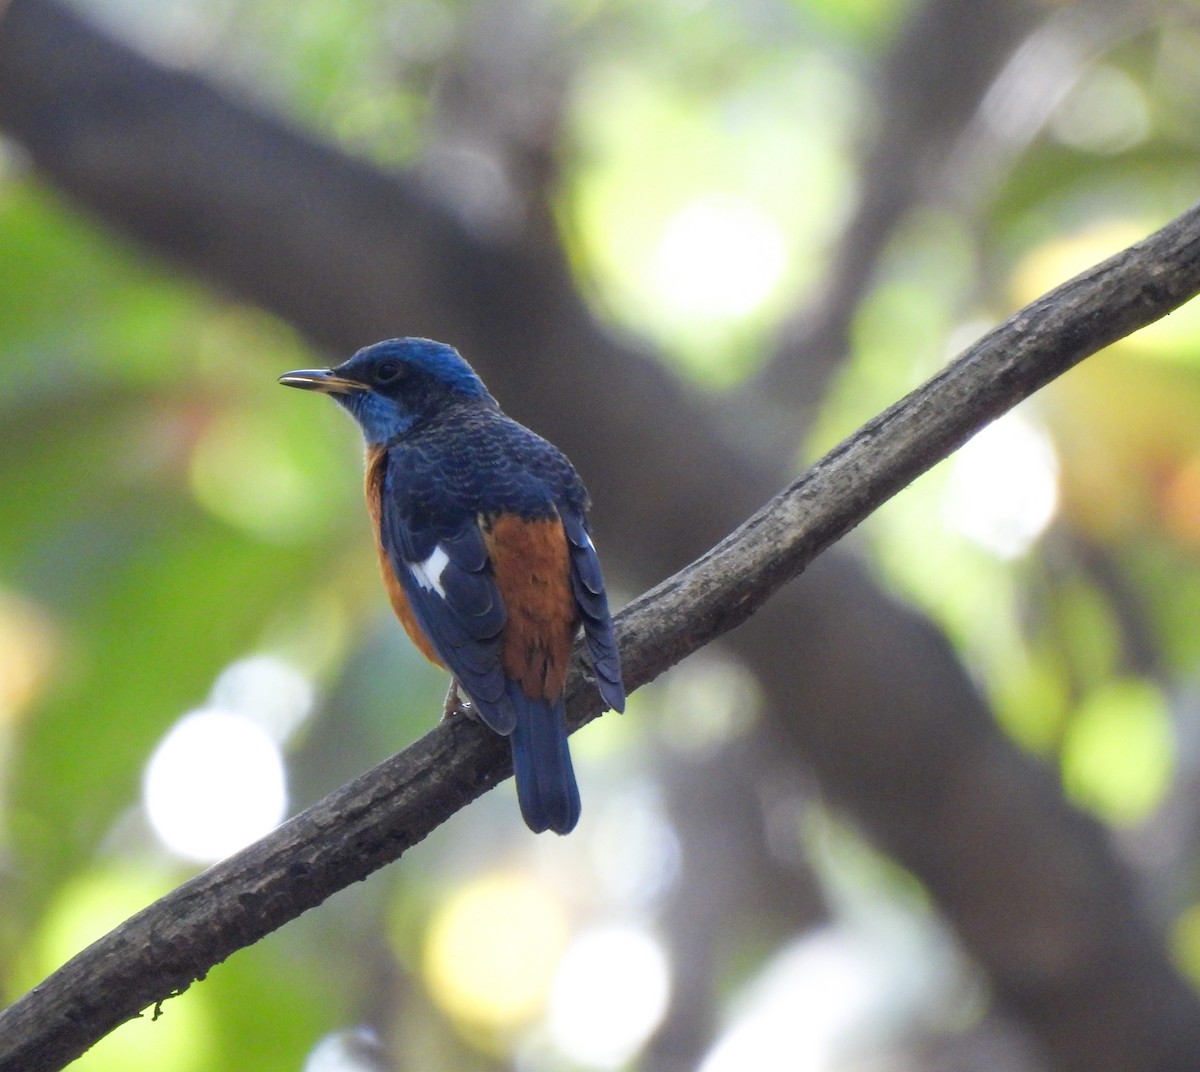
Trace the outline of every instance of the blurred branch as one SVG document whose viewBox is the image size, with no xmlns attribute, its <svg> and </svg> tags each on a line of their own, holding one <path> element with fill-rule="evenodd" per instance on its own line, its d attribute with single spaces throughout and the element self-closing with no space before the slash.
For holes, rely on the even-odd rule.
<svg viewBox="0 0 1200 1072">
<path fill-rule="evenodd" d="M 776 590 L 877 507 L 995 418 L 1095 351 L 1164 315 L 1200 290 L 1200 211 L 1199 205 L 1148 238 L 1077 277 L 1018 312 L 931 380 L 858 430 L 698 561 L 633 602 L 617 618 L 628 686 L 639 687 L 752 615 Z M 351 883 L 395 860 L 442 822 L 511 773 L 504 741 L 475 724 L 456 718 L 323 800 L 246 850 L 199 875 L 99 940 L 0 1015 L 0 1072 L 47 1072 L 60 1068 L 140 1010 L 179 993 L 236 950 L 252 943 Z M 596 696 L 577 672 L 569 696 L 570 721 L 575 728 L 598 716 Z M 1180 983 L 1174 1000 L 1187 1008 L 1193 1028 L 1189 1036 L 1162 1040 L 1161 1047 L 1183 1047 L 1200 1060 L 1200 1007 Z"/>
<path fill-rule="evenodd" d="M 1154 26 L 1164 15 L 1162 7 L 1129 0 L 1083 0 L 1079 3 L 1051 8 L 1040 26 L 1026 37 L 987 90 L 977 110 L 944 160 L 936 191 L 941 199 L 973 214 L 996 193 L 1019 160 L 1090 66 L 1121 42 Z"/>
<path fill-rule="evenodd" d="M 845 359 L 854 314 L 868 287 L 881 254 L 899 222 L 916 205 L 941 192 L 944 164 L 999 72 L 1024 36 L 1031 32 L 1044 12 L 1025 0 L 930 0 L 917 6 L 888 54 L 872 98 L 877 112 L 872 124 L 878 132 L 859 170 L 861 191 L 851 216 L 830 256 L 830 266 L 818 290 L 784 328 L 778 348 L 753 385 L 777 407 L 811 414 L 821 402 L 829 378 Z M 797 442 L 793 416 L 790 445 Z"/>
<path fill-rule="evenodd" d="M 750 404 L 773 413 L 772 432 L 780 449 L 791 449 L 824 399 L 828 382 L 844 362 L 855 315 L 895 230 L 916 207 L 942 205 L 969 215 L 991 196 L 1083 71 L 1104 48 L 1152 23 L 1155 11 L 1128 0 L 1086 0 L 1061 8 L 1020 0 L 929 0 L 915 8 L 886 59 L 874 97 L 877 133 L 858 171 L 862 189 L 849 219 L 830 255 L 828 270 L 820 285 L 783 327 L 774 355 L 750 385 Z M 762 435 L 761 416 L 755 428 Z"/>
<path fill-rule="evenodd" d="M 849 219 L 824 258 L 821 282 L 780 326 L 772 354 L 758 374 L 725 396 L 718 417 L 729 440 L 752 439 L 756 450 L 788 458 L 804 440 L 823 403 L 829 383 L 848 358 L 851 325 L 898 225 L 916 208 L 943 193 L 945 164 L 1009 56 L 1046 12 L 1025 0 L 924 0 L 908 12 L 865 88 L 870 90 L 861 158 L 856 169 L 858 193 Z M 776 905 L 770 920 L 782 933 L 795 934 L 812 925 L 823 909 L 814 878 L 806 881 L 801 867 L 781 868 L 778 853 L 767 846 L 763 784 L 796 785 L 799 779 L 778 769 L 811 751 L 782 735 L 774 724 L 796 716 L 790 711 L 776 716 L 768 705 L 753 740 L 706 757 L 699 766 L 673 754 L 660 775 L 671 820 L 681 846 L 682 871 L 662 911 L 659 929 L 669 948 L 676 978 L 668 1014 L 651 1041 L 644 1066 L 650 1072 L 672 1072 L 696 1067 L 711 1044 L 718 1020 L 721 944 L 710 937 L 738 928 L 748 910 L 761 920 L 765 902 Z M 862 615 L 847 634 L 869 648 L 876 646 Z M 840 696 L 854 695 L 840 682 L 830 684 Z M 731 809 L 734 798 L 749 805 Z"/>
<path fill-rule="evenodd" d="M 261 303 L 337 354 L 392 334 L 413 333 L 445 338 L 471 356 L 507 410 L 566 448 L 590 484 L 607 564 L 628 577 L 661 577 L 721 538 L 788 478 L 788 458 L 740 437 L 736 448 L 722 438 L 716 407 L 675 379 L 644 348 L 599 327 L 577 290 L 547 207 L 533 206 L 520 229 L 480 234 L 411 176 L 388 176 L 240 104 L 194 75 L 155 63 L 104 36 L 53 0 L 12 0 L 0 23 L 0 126 L 22 144 L 42 174 L 106 223 L 244 299 Z M 853 558 L 829 554 L 728 638 L 765 691 L 763 731 L 779 761 L 811 763 L 827 793 L 922 881 L 990 977 L 999 1000 L 1022 1018 L 1063 1067 L 1098 1072 L 1195 1069 L 1200 1051 L 1200 1013 L 1139 906 L 1102 830 L 1064 802 L 1053 774 L 1014 747 L 999 731 L 946 641 L 929 623 L 884 597 Z M 182 888 L 171 906 L 199 927 L 227 925 L 222 943 L 190 938 L 171 920 L 126 933 L 160 957 L 149 1000 L 185 985 L 212 962 L 263 933 L 263 920 L 301 911 L 328 894 L 308 881 L 325 852 L 289 826 L 254 850 L 271 866 L 292 858 L 304 889 L 270 886 L 244 872 L 232 902 L 207 875 Z M 455 726 L 462 766 L 408 768 L 445 757 L 443 730 L 384 767 L 380 779 L 408 773 L 461 803 L 501 775 L 503 746 Z M 23 999 L 3 1023 L 30 1029 L 29 1008 L 47 1012 L 41 1039 L 70 1029 L 73 1011 L 94 1026 L 97 1006 L 126 997 L 118 1019 L 128 1017 L 143 977 L 137 971 L 103 982 L 94 958 L 71 1011 L 51 1002 L 59 983 Z M 360 852 L 372 862 L 397 855 L 436 821 L 402 820 L 399 804 L 422 785 L 397 782 L 359 829 L 387 829 L 385 853 L 364 834 Z M 749 611 L 731 603 L 707 627 L 728 626 Z M 1117 329 L 1102 302 L 1093 326 L 1108 338 Z M 333 838 L 325 803 L 315 812 L 316 836 Z M 631 675 L 650 676 L 635 666 L 641 641 L 626 638 Z M 209 872 L 229 882 L 243 856 Z M 1148 276 L 1147 302 L 1159 304 L 1162 281 Z M 1093 328 L 1084 317 L 1073 329 L 1081 347 Z M 361 875 L 357 857 L 338 876 L 347 882 Z M 351 785 L 333 800 L 362 802 Z M 682 656 L 682 646 L 660 653 L 667 663 Z M 771 585 L 788 571 L 770 563 Z"/>
<path fill-rule="evenodd" d="M 424 181 L 476 231 L 501 240 L 522 230 L 530 212 L 537 213 L 558 177 L 564 101 L 571 71 L 564 41 L 549 8 L 536 0 L 491 0 L 466 6 L 456 49 L 441 65 L 423 152 L 417 168 Z"/>
</svg>

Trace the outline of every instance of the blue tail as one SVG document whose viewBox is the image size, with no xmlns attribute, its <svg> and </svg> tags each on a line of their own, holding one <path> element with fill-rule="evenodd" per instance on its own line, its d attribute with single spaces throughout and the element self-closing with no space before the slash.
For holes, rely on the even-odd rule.
<svg viewBox="0 0 1200 1072">
<path fill-rule="evenodd" d="M 564 708 L 561 701 L 554 705 L 525 697 L 517 683 L 510 681 L 508 685 L 512 702 L 517 711 L 516 725 L 510 737 L 514 772 L 519 804 L 525 822 L 536 834 L 549 829 L 561 835 L 569 833 L 577 824 L 581 811 L 580 799 L 568 746 Z"/>
</svg>

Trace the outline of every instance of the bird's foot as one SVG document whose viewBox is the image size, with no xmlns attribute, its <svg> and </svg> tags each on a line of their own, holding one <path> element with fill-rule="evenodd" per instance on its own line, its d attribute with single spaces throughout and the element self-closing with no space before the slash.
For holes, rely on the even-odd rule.
<svg viewBox="0 0 1200 1072">
<path fill-rule="evenodd" d="M 445 721 L 456 715 L 462 715 L 472 718 L 476 718 L 476 713 L 469 699 L 460 694 L 458 680 L 452 679 L 445 699 L 441 721 Z"/>
</svg>

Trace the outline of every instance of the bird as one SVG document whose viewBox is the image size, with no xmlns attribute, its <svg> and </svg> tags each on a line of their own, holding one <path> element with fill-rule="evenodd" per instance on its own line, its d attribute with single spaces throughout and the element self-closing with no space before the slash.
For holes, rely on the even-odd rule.
<svg viewBox="0 0 1200 1072">
<path fill-rule="evenodd" d="M 425 338 L 403 337 L 367 345 L 337 367 L 291 371 L 278 378 L 286 386 L 328 394 L 358 422 L 366 445 L 365 491 L 384 585 L 395 614 L 420 653 L 452 674 L 443 717 L 464 711 L 509 740 L 520 812 L 531 831 L 568 834 L 580 820 L 580 798 L 567 740 L 563 691 L 574 642 L 581 628 L 599 694 L 606 707 L 622 712 L 626 693 L 601 566 L 590 533 L 588 492 L 570 461 L 559 449 L 506 414 L 465 359 L 452 346 Z"/>
</svg>

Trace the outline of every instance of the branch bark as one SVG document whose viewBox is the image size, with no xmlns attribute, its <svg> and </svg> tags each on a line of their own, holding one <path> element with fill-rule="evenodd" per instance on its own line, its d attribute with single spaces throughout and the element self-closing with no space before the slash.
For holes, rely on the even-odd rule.
<svg viewBox="0 0 1200 1072">
<path fill-rule="evenodd" d="M 751 616 L 778 588 L 905 485 L 945 457 L 980 428 L 1095 351 L 1164 315 L 1200 291 L 1200 209 L 1198 205 L 1146 239 L 1075 278 L 1028 306 L 980 340 L 950 366 L 849 437 L 699 560 L 639 598 L 617 617 L 628 686 L 633 690 Z M 320 903 L 329 895 L 396 859 L 447 818 L 511 773 L 504 743 L 485 729 L 461 719 L 450 721 L 293 819 L 259 842 L 186 883 L 93 944 L 0 1015 L 0 1072 L 48 1072 L 60 1068 L 121 1023 L 181 992 L 221 960 Z M 1156 1041 L 1157 1057 L 1142 1068 L 1183 1068 L 1200 1061 L 1200 1003 L 1164 963 L 1150 976 L 1158 984 L 1152 994 L 1128 999 L 1162 1001 L 1175 1013 L 1174 1031 Z M 573 729 L 598 716 L 597 701 L 583 674 L 574 673 L 568 704 Z M 1130 956 L 1152 957 L 1155 943 L 1149 932 Z M 1147 978 L 1144 963 L 1137 974 L 1142 986 Z"/>
<path fill-rule="evenodd" d="M 12 0 L 0 24 L 0 126 L 22 143 L 43 175 L 106 223 L 230 291 L 286 317 L 311 338 L 342 355 L 375 338 L 408 332 L 447 338 L 469 354 L 509 411 L 562 445 L 584 473 L 598 503 L 597 521 L 610 569 L 627 577 L 659 578 L 716 541 L 785 481 L 787 461 L 743 435 L 727 441 L 713 406 L 676 381 L 639 346 L 599 327 L 578 294 L 546 206 L 533 206 L 522 227 L 499 236 L 476 232 L 410 176 L 386 176 L 238 103 L 193 75 L 163 67 L 106 38 L 54 0 Z M 826 794 L 853 814 L 869 836 L 918 875 L 989 975 L 1002 1004 L 1018 1012 L 1063 1068 L 1102 1072 L 1196 1068 L 1196 1004 L 1146 921 L 1102 830 L 1064 802 L 1053 774 L 1005 740 L 946 643 L 928 623 L 884 597 L 849 555 L 824 555 L 802 584 L 788 586 L 729 639 L 766 691 L 762 734 L 781 761 L 812 764 Z M 85 988 L 75 992 L 77 1010 L 92 1010 Z M 192 975 L 155 976 L 178 989 Z M 249 942 L 257 929 L 235 915 Z M 176 967 L 188 964 L 184 949 L 174 949 Z M 166 927 L 166 945 L 183 938 Z"/>
</svg>

